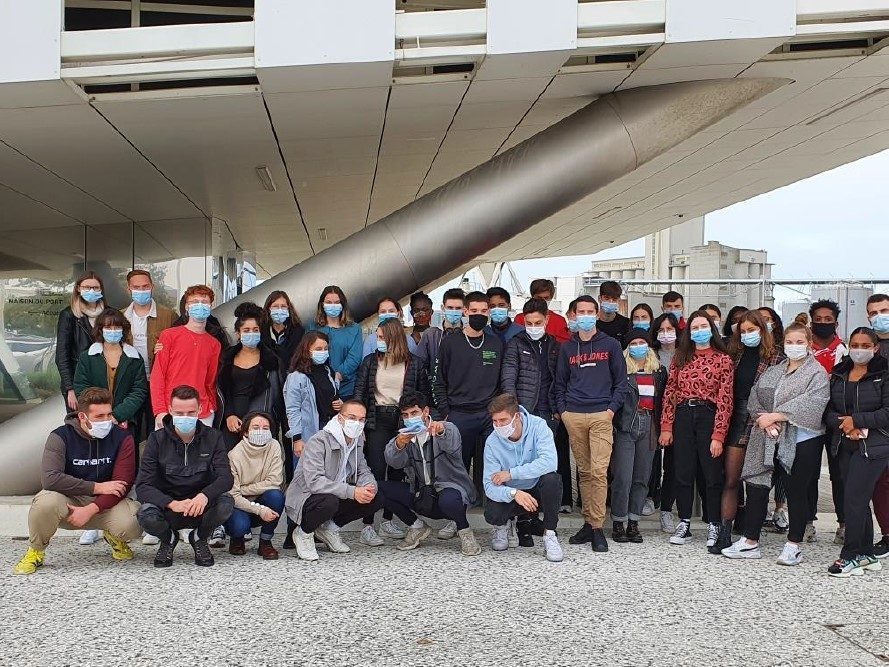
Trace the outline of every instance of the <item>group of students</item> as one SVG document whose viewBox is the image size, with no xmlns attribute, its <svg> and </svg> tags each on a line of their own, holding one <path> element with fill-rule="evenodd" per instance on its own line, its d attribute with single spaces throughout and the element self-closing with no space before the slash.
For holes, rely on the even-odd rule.
<svg viewBox="0 0 889 667">
<path fill-rule="evenodd" d="M 608 552 L 605 506 L 610 504 L 613 542 L 642 543 L 639 519 L 660 509 L 662 527 L 674 545 L 690 542 L 695 487 L 701 496 L 709 552 L 735 558 L 760 558 L 759 537 L 767 517 L 789 538 L 777 562 L 792 566 L 802 561 L 801 543 L 813 537 L 821 456 L 826 445 L 843 552 L 828 572 L 841 577 L 876 570 L 889 548 L 889 395 L 882 392 L 889 370 L 889 295 L 874 295 L 866 306 L 873 328 L 856 329 L 846 347 L 836 334 L 838 306 L 826 301 L 811 305 L 811 326 L 796 322 L 785 329 L 775 310 L 734 307 L 723 322 L 719 308 L 707 304 L 686 317 L 682 295 L 665 293 L 658 316 L 644 303 L 620 315 L 621 287 L 612 280 L 601 284 L 598 297 L 580 295 L 562 316 L 549 310 L 555 286 L 546 278 L 531 282 L 531 297 L 513 320 L 510 294 L 498 286 L 483 292 L 445 291 L 440 326 L 432 326 L 433 302 L 421 291 L 410 297 L 412 329 L 404 328 L 399 300 L 385 297 L 377 305 L 378 326 L 365 338 L 339 286 L 324 287 L 311 322 L 303 324 L 286 293 L 274 290 L 262 306 L 244 302 L 235 310 L 234 345 L 211 312 L 215 294 L 205 285 L 186 289 L 178 315 L 154 301 L 151 274 L 137 269 L 126 276 L 132 302 L 122 311 L 105 307 L 101 277 L 90 271 L 76 282 L 70 307 L 60 313 L 57 348 L 62 394 L 70 415 L 48 438 L 43 461 L 43 490 L 35 497 L 29 516 L 30 548 L 14 570 L 27 575 L 43 563 L 45 549 L 57 528 L 86 529 L 82 543 L 105 537 L 116 560 L 133 558 L 127 542 L 143 534 L 143 543 L 159 545 L 154 565 L 170 566 L 179 540 L 190 542 L 198 565 L 213 565 L 212 546 L 243 556 L 254 527 L 259 527 L 258 554 L 268 560 L 279 558 L 272 539 L 282 514 L 288 523 L 284 548 L 295 548 L 300 559 L 316 560 L 318 542 L 334 553 L 349 552 L 339 528 L 362 519 L 361 544 L 378 547 L 389 537 L 400 551 L 414 549 L 432 534 L 431 521 L 439 520 L 438 538 L 459 537 L 461 553 L 471 557 L 482 551 L 467 519 L 467 509 L 483 504 L 494 551 L 533 544 L 541 535 L 547 560 L 564 559 L 556 530 L 560 512 L 571 512 L 578 489 L 585 524 L 568 541 Z M 870 507 L 871 497 L 884 536 L 874 545 Z M 768 513 L 770 489 L 774 488 L 777 508 Z"/>
</svg>

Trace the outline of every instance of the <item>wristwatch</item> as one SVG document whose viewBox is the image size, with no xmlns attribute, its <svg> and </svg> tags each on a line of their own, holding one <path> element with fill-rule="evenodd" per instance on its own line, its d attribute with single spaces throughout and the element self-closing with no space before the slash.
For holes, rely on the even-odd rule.
<svg viewBox="0 0 889 667">
<path fill-rule="evenodd" d="M 517 493 L 517 489 L 513 488 L 511 489 L 510 490 L 510 495 L 511 499 L 515 499 Z"/>
</svg>

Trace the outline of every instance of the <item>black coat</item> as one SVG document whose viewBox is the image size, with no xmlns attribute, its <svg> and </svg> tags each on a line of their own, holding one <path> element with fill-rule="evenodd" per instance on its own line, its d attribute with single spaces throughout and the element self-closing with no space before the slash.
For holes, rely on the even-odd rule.
<svg viewBox="0 0 889 667">
<path fill-rule="evenodd" d="M 511 339 L 506 345 L 501 370 L 501 390 L 516 396 L 519 404 L 531 413 L 535 411 L 539 399 L 541 376 L 538 364 L 538 343 L 543 345 L 550 372 L 549 400 L 552 411 L 556 411 L 553 384 L 560 345 L 551 335 L 547 334 L 539 341 L 533 341 L 524 331 Z"/>
<path fill-rule="evenodd" d="M 376 377 L 381 354 L 375 353 L 366 356 L 362 361 L 358 369 L 353 399 L 363 403 L 367 409 L 366 426 L 368 430 L 375 430 L 375 416 L 376 402 L 375 393 Z M 415 391 L 429 399 L 430 389 L 422 360 L 411 353 L 406 365 L 402 395 Z"/>
<path fill-rule="evenodd" d="M 277 336 L 277 340 L 272 337 L 270 328 L 264 327 L 261 336 L 261 342 L 269 348 L 275 351 L 281 361 L 282 368 L 286 371 L 289 367 L 294 353 L 305 333 L 304 327 L 300 324 L 292 325 L 290 319 L 287 319 L 284 330 Z"/>
<path fill-rule="evenodd" d="M 830 381 L 830 399 L 825 414 L 825 422 L 831 434 L 831 447 L 835 454 L 841 445 L 850 449 L 859 449 L 870 458 L 889 458 L 889 362 L 878 353 L 870 362 L 866 373 L 857 383 L 854 400 L 851 404 L 846 398 L 846 391 L 849 375 L 854 363 L 847 357 L 832 370 Z M 839 419 L 844 416 L 852 416 L 854 425 L 858 428 L 866 428 L 870 432 L 865 440 L 849 440 L 838 427 Z"/>
<path fill-rule="evenodd" d="M 93 332 L 87 316 L 76 317 L 70 306 L 61 311 L 58 320 L 55 357 L 61 380 L 60 388 L 63 395 L 74 388 L 74 379 L 77 366 L 80 357 L 93 343 Z"/>
<path fill-rule="evenodd" d="M 623 432 L 632 432 L 633 424 L 636 418 L 639 400 L 639 392 L 636 373 L 628 373 L 628 388 L 622 408 L 616 420 L 618 429 Z M 655 387 L 655 394 L 654 399 L 655 409 L 652 422 L 659 431 L 660 420 L 663 403 L 663 398 L 667 380 L 667 369 L 661 365 L 658 370 L 653 374 Z"/>
<path fill-rule="evenodd" d="M 271 414 L 277 424 L 281 424 L 284 414 L 283 391 L 283 371 L 279 358 L 272 349 L 260 344 L 260 366 L 263 372 L 257 373 L 252 392 L 248 412 L 259 411 Z M 218 404 L 216 414 L 216 425 L 224 434 L 231 447 L 241 439 L 240 435 L 229 433 L 224 421 L 230 416 L 242 418 L 247 414 L 235 414 L 231 379 L 235 356 L 243 349 L 240 342 L 224 350 L 220 358 L 220 368 L 217 378 L 217 386 Z"/>
</svg>

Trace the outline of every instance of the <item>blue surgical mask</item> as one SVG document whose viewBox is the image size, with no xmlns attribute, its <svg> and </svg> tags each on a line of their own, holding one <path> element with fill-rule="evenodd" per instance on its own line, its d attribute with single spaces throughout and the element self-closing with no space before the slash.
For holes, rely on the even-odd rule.
<svg viewBox="0 0 889 667">
<path fill-rule="evenodd" d="M 681 320 L 683 315 L 683 311 L 681 310 L 669 310 L 665 312 L 672 314 L 677 320 L 677 321 Z"/>
<path fill-rule="evenodd" d="M 377 339 L 376 346 L 377 351 L 384 354 L 388 351 L 388 346 L 385 340 Z"/>
<path fill-rule="evenodd" d="M 104 341 L 110 344 L 114 344 L 122 342 L 123 337 L 123 329 L 109 329 L 103 328 L 102 333 Z"/>
<path fill-rule="evenodd" d="M 462 309 L 449 309 L 443 311 L 443 315 L 446 321 L 451 325 L 456 325 L 460 323 L 462 319 Z"/>
<path fill-rule="evenodd" d="M 617 313 L 619 307 L 618 303 L 614 302 L 606 301 L 602 301 L 600 305 L 603 312 L 609 314 Z"/>
<path fill-rule="evenodd" d="M 243 346 L 249 348 L 256 348 L 260 344 L 261 336 L 260 332 L 248 332 L 240 335 L 240 340 Z"/>
<path fill-rule="evenodd" d="M 581 331 L 587 332 L 591 331 L 596 327 L 597 321 L 597 317 L 594 315 L 578 315 L 576 320 L 578 328 Z"/>
<path fill-rule="evenodd" d="M 338 303 L 325 303 L 323 306 L 323 310 L 325 314 L 329 317 L 338 317 L 342 314 L 343 310 L 342 304 Z"/>
<path fill-rule="evenodd" d="M 312 351 L 311 355 L 313 363 L 317 365 L 325 364 L 329 358 L 329 351 L 325 350 L 320 351 Z"/>
<path fill-rule="evenodd" d="M 568 319 L 567 322 L 567 327 L 569 331 L 570 332 L 574 333 L 578 331 L 579 330 L 578 325 L 576 319 L 574 320 Z"/>
<path fill-rule="evenodd" d="M 647 343 L 642 343 L 638 344 L 633 344 L 628 346 L 628 350 L 631 357 L 636 360 L 643 359 L 648 356 L 649 347 Z"/>
<path fill-rule="evenodd" d="M 390 319 L 395 319 L 399 318 L 398 313 L 379 313 L 379 323 L 381 324 L 385 322 Z"/>
<path fill-rule="evenodd" d="M 103 293 L 100 291 L 85 290 L 81 290 L 80 293 L 82 299 L 90 304 L 98 303 L 97 302 L 103 299 Z"/>
<path fill-rule="evenodd" d="M 740 337 L 741 342 L 747 347 L 753 348 L 759 346 L 761 342 L 761 335 L 759 331 L 753 331 L 746 333 L 742 333 Z"/>
<path fill-rule="evenodd" d="M 135 304 L 142 306 L 147 305 L 151 302 L 152 296 L 152 290 L 131 290 L 131 294 L 132 300 Z"/>
<path fill-rule="evenodd" d="M 211 308 L 209 304 L 203 303 L 192 303 L 187 308 L 187 314 L 193 319 L 200 322 L 206 321 L 209 317 L 211 313 Z"/>
<path fill-rule="evenodd" d="M 704 345 L 710 342 L 712 337 L 712 333 L 711 329 L 707 328 L 708 329 L 702 329 L 696 330 L 691 332 L 691 339 L 694 343 Z"/>
<path fill-rule="evenodd" d="M 195 431 L 198 419 L 196 416 L 174 416 L 172 418 L 172 424 L 177 431 L 184 434 L 189 434 Z"/>
<path fill-rule="evenodd" d="M 638 321 L 633 323 L 633 328 L 637 328 L 646 331 L 650 331 L 651 323 L 648 321 Z"/>
<path fill-rule="evenodd" d="M 404 420 L 405 429 L 413 431 L 419 431 L 425 428 L 425 420 L 423 416 L 416 416 L 414 417 L 409 417 Z"/>
<path fill-rule="evenodd" d="M 879 334 L 884 334 L 889 333 L 889 314 L 878 314 L 869 320 L 875 332 Z"/>
<path fill-rule="evenodd" d="M 491 320 L 495 323 L 500 324 L 504 322 L 508 319 L 508 309 L 501 307 L 490 308 L 490 314 Z"/>
<path fill-rule="evenodd" d="M 290 316 L 289 310 L 286 308 L 273 308 L 269 310 L 271 320 L 276 324 L 281 324 L 285 323 Z"/>
</svg>

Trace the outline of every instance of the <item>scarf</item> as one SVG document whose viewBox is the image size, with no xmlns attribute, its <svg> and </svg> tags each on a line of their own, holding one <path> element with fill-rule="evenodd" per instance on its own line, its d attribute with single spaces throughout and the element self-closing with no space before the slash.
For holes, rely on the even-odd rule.
<svg viewBox="0 0 889 667">
<path fill-rule="evenodd" d="M 342 426 L 336 415 L 324 426 L 323 430 L 333 435 L 336 440 L 342 447 L 343 455 L 339 470 L 338 471 L 336 481 L 344 484 L 349 477 L 351 472 L 357 476 L 358 464 L 357 457 L 357 453 L 359 438 L 353 440 L 351 445 L 348 444 Z M 354 451 L 356 455 L 354 468 L 350 471 L 350 457 Z"/>
</svg>

